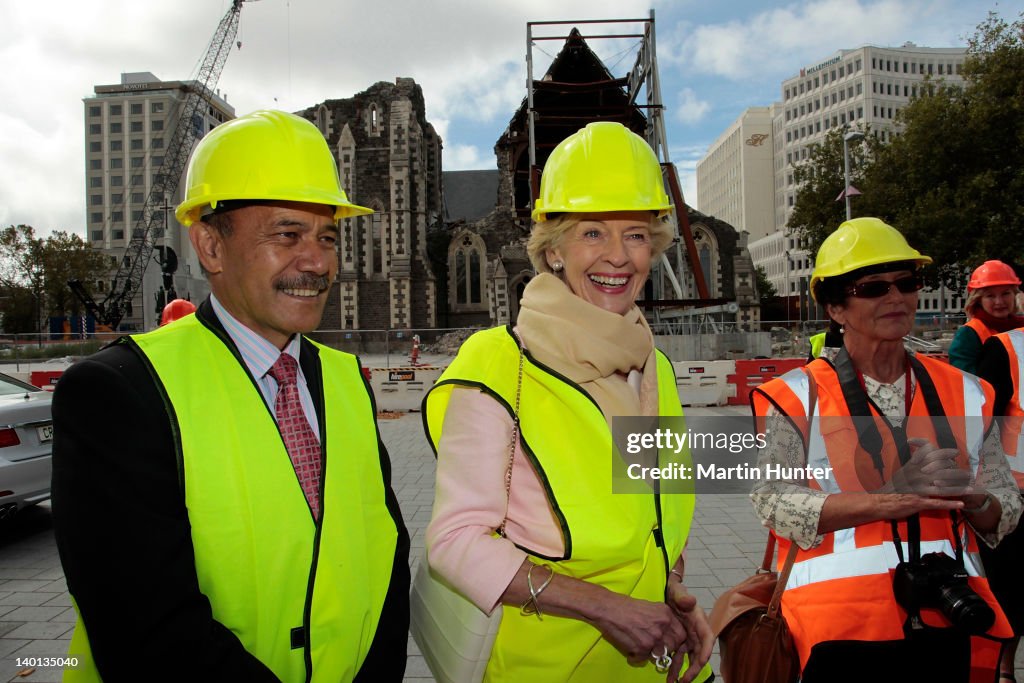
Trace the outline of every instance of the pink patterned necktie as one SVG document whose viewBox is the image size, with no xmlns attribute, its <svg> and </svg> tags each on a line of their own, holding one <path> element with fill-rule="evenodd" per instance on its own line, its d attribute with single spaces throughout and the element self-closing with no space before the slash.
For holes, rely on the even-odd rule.
<svg viewBox="0 0 1024 683">
<path fill-rule="evenodd" d="M 278 391 L 275 404 L 275 410 L 278 426 L 298 479 L 314 517 L 319 518 L 319 499 L 318 495 L 320 475 L 321 447 L 303 411 L 296 381 L 297 377 L 297 362 L 290 354 L 282 353 L 268 372 L 278 382 Z"/>
</svg>

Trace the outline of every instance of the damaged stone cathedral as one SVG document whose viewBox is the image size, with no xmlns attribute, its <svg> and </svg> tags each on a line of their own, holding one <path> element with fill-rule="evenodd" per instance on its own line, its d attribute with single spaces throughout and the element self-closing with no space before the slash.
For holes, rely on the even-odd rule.
<svg viewBox="0 0 1024 683">
<path fill-rule="evenodd" d="M 398 78 L 394 84 L 381 82 L 348 99 L 326 101 L 298 113 L 318 126 L 336 156 L 342 183 L 352 201 L 374 209 L 375 214 L 341 220 L 339 275 L 321 325 L 321 330 L 415 330 L 497 325 L 516 320 L 521 292 L 534 274 L 525 250 L 531 204 L 527 104 L 525 99 L 494 146 L 497 170 L 441 173 L 442 141 L 426 118 L 422 88 L 411 79 Z M 534 87 L 536 163 L 540 168 L 556 144 L 590 120 L 614 120 L 643 135 L 647 123 L 641 107 L 629 104 L 621 79 L 615 79 L 574 29 L 542 79 Z M 736 303 L 725 318 L 749 329 L 759 320 L 753 270 L 744 235 L 725 223 L 691 209 L 687 210 L 694 249 L 711 301 Z M 682 250 L 675 244 L 666 255 L 672 269 L 685 274 L 681 283 L 684 297 L 697 297 L 697 289 Z M 649 300 L 671 298 L 656 271 L 643 296 Z M 572 112 L 586 112 L 586 121 Z"/>
</svg>

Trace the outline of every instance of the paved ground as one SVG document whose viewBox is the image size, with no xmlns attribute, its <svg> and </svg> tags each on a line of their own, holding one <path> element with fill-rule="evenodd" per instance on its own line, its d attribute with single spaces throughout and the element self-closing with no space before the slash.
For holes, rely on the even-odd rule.
<svg viewBox="0 0 1024 683">
<path fill-rule="evenodd" d="M 23 676 L 17 675 L 26 668 L 18 663 L 18 657 L 66 655 L 74 619 L 52 535 L 49 503 L 26 512 L 16 523 L 0 530 L 0 683 L 61 681 L 60 669 L 39 667 Z M 761 560 L 766 534 L 755 518 L 745 495 L 702 495 L 698 497 L 697 511 L 687 553 L 687 584 L 707 611 L 721 591 L 748 576 Z M 434 459 L 423 435 L 419 414 L 406 414 L 397 419 L 380 421 L 381 432 L 393 459 L 395 489 L 412 536 L 412 555 L 414 566 L 422 555 L 425 529 L 431 513 L 434 479 Z M 406 681 L 422 683 L 433 680 L 411 640 Z M 743 408 L 688 409 L 690 414 L 737 415 Z M 1024 674 L 1024 658 L 1018 657 L 1018 675 Z"/>
</svg>

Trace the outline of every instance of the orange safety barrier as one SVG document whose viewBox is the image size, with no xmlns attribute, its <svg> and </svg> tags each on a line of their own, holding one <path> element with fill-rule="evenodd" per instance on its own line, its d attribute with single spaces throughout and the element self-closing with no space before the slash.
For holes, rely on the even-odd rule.
<svg viewBox="0 0 1024 683">
<path fill-rule="evenodd" d="M 32 385 L 43 389 L 47 389 L 52 391 L 58 380 L 65 370 L 46 370 L 44 371 L 31 371 L 29 380 Z"/>
<path fill-rule="evenodd" d="M 728 376 L 728 382 L 735 385 L 736 389 L 735 396 L 731 396 L 728 401 L 729 405 L 749 405 L 749 397 L 750 391 L 758 386 L 795 368 L 799 368 L 806 364 L 806 360 L 799 358 L 786 358 L 784 359 L 768 359 L 736 360 L 736 374 Z"/>
</svg>

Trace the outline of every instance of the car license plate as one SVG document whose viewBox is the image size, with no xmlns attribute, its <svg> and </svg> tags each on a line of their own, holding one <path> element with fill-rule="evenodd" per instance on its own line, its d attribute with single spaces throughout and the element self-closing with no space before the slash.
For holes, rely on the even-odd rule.
<svg viewBox="0 0 1024 683">
<path fill-rule="evenodd" d="M 53 436 L 53 427 L 52 423 L 47 425 L 41 426 L 36 428 L 38 436 L 41 442 L 48 442 L 52 440 Z"/>
</svg>

